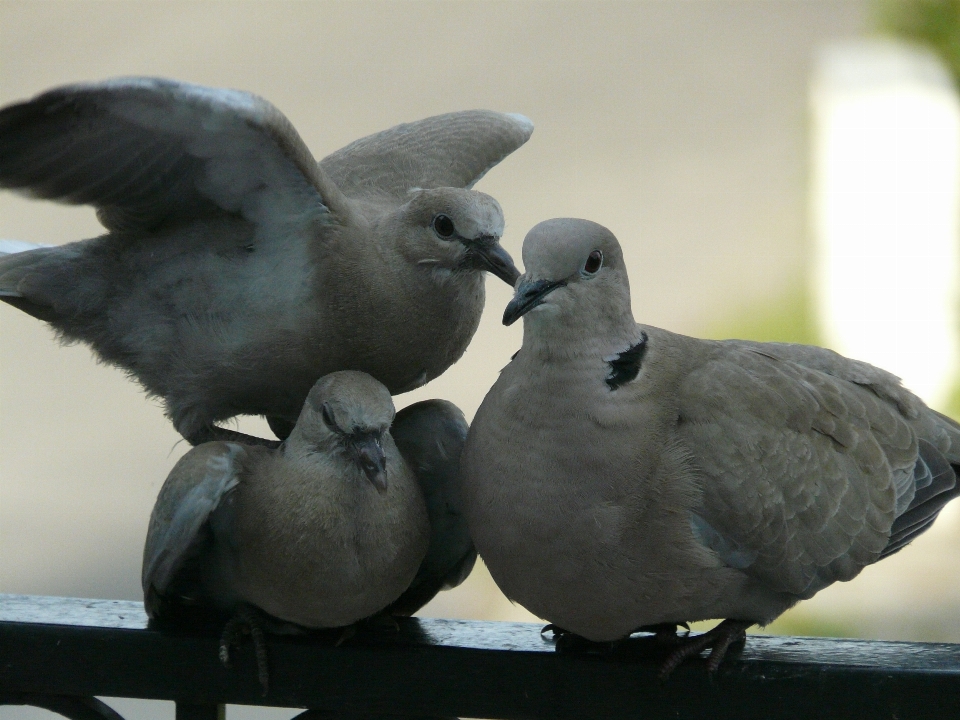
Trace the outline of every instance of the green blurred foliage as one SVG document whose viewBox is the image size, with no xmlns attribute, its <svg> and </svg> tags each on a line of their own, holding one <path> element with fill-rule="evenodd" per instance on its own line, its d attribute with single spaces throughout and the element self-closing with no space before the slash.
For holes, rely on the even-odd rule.
<svg viewBox="0 0 960 720">
<path fill-rule="evenodd" d="M 929 47 L 940 56 L 952 73 L 956 83 L 960 84 L 960 0 L 875 0 L 875 14 L 878 27 L 882 32 L 925 45 Z"/>
<path fill-rule="evenodd" d="M 791 289 L 779 298 L 766 302 L 761 306 L 742 308 L 732 312 L 728 316 L 706 328 L 704 336 L 714 339 L 725 339 L 730 338 L 763 341 L 789 342 L 818 345 L 822 344 L 816 325 L 813 303 L 809 290 L 805 287 Z"/>
<path fill-rule="evenodd" d="M 765 627 L 753 626 L 747 630 L 748 634 L 805 636 L 812 637 L 869 638 L 871 633 L 858 627 L 855 622 L 844 622 L 820 617 L 804 610 L 802 604 L 789 610 Z M 718 624 L 718 620 L 689 622 L 691 633 L 707 632 Z"/>
<path fill-rule="evenodd" d="M 824 341 L 818 330 L 812 296 L 805 286 L 787 292 L 779 298 L 766 302 L 761 306 L 740 308 L 704 329 L 702 336 L 713 339 L 724 339 L 731 338 L 762 341 L 789 342 L 824 346 Z M 953 390 L 944 404 L 935 408 L 952 418 L 960 419 L 960 373 L 954 381 Z"/>
</svg>

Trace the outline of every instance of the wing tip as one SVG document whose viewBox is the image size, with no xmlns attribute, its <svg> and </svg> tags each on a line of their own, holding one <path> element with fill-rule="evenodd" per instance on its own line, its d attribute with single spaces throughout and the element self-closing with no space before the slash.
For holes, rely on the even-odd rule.
<svg viewBox="0 0 960 720">
<path fill-rule="evenodd" d="M 525 115 L 518 113 L 506 113 L 505 115 L 516 123 L 525 134 L 528 139 L 531 136 L 535 128 L 533 121 Z"/>
</svg>

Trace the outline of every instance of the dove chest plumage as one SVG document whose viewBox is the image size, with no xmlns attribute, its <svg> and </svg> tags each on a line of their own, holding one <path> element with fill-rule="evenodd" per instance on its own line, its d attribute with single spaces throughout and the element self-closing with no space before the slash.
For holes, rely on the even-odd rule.
<svg viewBox="0 0 960 720">
<path fill-rule="evenodd" d="M 393 249 L 368 245 L 342 249 L 341 254 L 350 259 L 337 270 L 327 269 L 316 282 L 325 286 L 324 327 L 339 329 L 334 343 L 321 327 L 318 339 L 324 344 L 326 364 L 332 368 L 347 362 L 379 379 L 395 394 L 412 390 L 439 376 L 451 363 L 462 356 L 479 324 L 484 305 L 484 279 L 480 274 L 452 273 L 423 266 L 411 274 Z M 361 317 L 365 322 L 338 328 L 337 317 Z M 375 277 L 365 270 L 373 264 L 382 269 Z"/>
<path fill-rule="evenodd" d="M 687 510 L 699 501 L 697 481 L 686 452 L 678 445 L 663 453 L 659 448 L 669 444 L 677 413 L 666 404 L 646 401 L 643 377 L 613 391 L 606 382 L 610 369 L 599 351 L 579 357 L 536 358 L 525 349 L 503 372 L 476 415 L 462 458 L 466 509 L 473 539 L 493 576 L 507 596 L 558 625 L 596 641 L 624 637 L 640 625 L 667 621 L 687 611 L 702 613 L 703 590 L 700 575 L 718 565 L 692 537 Z M 718 588 L 741 580 L 722 571 L 715 577 Z M 632 441 L 609 443 L 610 434 Z M 649 354 L 652 367 L 658 361 L 655 350 Z M 700 593 L 689 591 L 700 583 Z M 517 452 L 502 451 L 512 445 Z"/>
<path fill-rule="evenodd" d="M 488 394 L 475 419 L 464 452 L 462 480 L 468 520 L 479 551 L 506 594 L 559 628 L 595 641 L 614 640 L 656 624 L 657 636 L 675 646 L 660 672 L 663 678 L 687 658 L 711 648 L 708 669 L 716 670 L 728 648 L 753 624 L 765 625 L 796 603 L 896 552 L 929 527 L 945 504 L 959 495 L 960 424 L 928 409 L 890 374 L 822 348 L 776 343 L 698 340 L 634 322 L 622 249 L 610 230 L 589 221 L 565 218 L 540 223 L 525 236 L 523 250 L 524 272 L 503 315 L 507 326 L 523 317 L 525 338 L 519 354 Z M 677 638 L 674 631 L 679 622 L 727 618 L 701 637 Z"/>
<path fill-rule="evenodd" d="M 403 592 L 413 579 L 424 553 L 429 530 L 424 506 L 416 483 L 394 447 L 387 447 L 390 480 L 387 492 L 381 496 L 362 476 L 342 478 L 334 467 L 318 483 L 325 485 L 326 501 L 321 504 L 314 499 L 318 482 L 309 460 L 299 472 L 296 461 L 271 459 L 265 462 L 284 463 L 284 472 L 259 470 L 265 480 L 241 485 L 236 512 L 237 522 L 236 578 L 242 596 L 272 615 L 309 627 L 338 627 L 378 612 Z M 264 508 L 287 508 L 285 513 L 265 512 Z M 298 481 L 301 474 L 309 478 L 309 482 Z"/>
</svg>

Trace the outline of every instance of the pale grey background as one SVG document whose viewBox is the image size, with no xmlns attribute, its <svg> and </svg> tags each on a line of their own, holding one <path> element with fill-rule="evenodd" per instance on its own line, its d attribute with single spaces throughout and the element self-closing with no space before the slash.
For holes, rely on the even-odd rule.
<svg viewBox="0 0 960 720">
<path fill-rule="evenodd" d="M 0 1 L 0 103 L 12 102 L 62 83 L 133 74 L 159 75 L 258 92 L 285 111 L 318 158 L 363 135 L 432 114 L 475 107 L 525 113 L 537 126 L 531 142 L 484 178 L 479 188 L 499 198 L 508 220 L 504 245 L 518 258 L 523 233 L 542 218 L 584 216 L 610 226 L 626 248 L 638 319 L 686 333 L 708 332 L 715 323 L 774 303 L 803 286 L 805 265 L 807 81 L 816 49 L 828 41 L 862 35 L 867 25 L 865 1 L 709 0 L 673 2 L 17 2 Z M 59 348 L 43 324 L 5 305 L 0 308 L 0 592 L 138 598 L 141 543 L 153 499 L 169 468 L 187 450 L 154 403 L 116 369 L 97 365 L 85 347 Z M 866 635 L 917 637 L 950 632 L 960 603 L 960 534 L 952 520 L 938 544 L 910 549 L 850 584 L 819 595 L 809 614 L 860 613 Z M 488 282 L 488 307 L 480 330 L 464 359 L 427 388 L 397 399 L 400 405 L 425 397 L 447 397 L 471 415 L 520 340 L 520 329 L 498 323 L 510 289 L 495 280 Z M 99 233 L 92 211 L 23 200 L 7 193 L 0 195 L 0 237 L 57 244 Z M 482 571 L 429 606 L 431 615 L 529 619 L 498 594 Z M 140 712 L 172 717 L 169 707 L 136 705 Z M 0 707 L 2 719 L 41 715 Z M 243 421 L 243 428 L 264 431 L 256 421 Z M 916 588 L 931 581 L 937 592 Z"/>
</svg>

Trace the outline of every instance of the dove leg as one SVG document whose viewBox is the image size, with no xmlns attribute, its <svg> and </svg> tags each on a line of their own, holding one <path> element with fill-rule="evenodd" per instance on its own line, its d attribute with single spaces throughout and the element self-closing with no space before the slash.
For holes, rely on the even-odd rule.
<svg viewBox="0 0 960 720">
<path fill-rule="evenodd" d="M 253 643 L 258 672 L 258 679 L 263 690 L 262 695 L 266 697 L 269 687 L 269 678 L 267 648 L 259 611 L 250 605 L 240 605 L 225 626 L 220 639 L 219 658 L 224 666 L 230 667 L 230 653 L 231 647 L 239 647 L 244 634 L 249 634 Z"/>
<path fill-rule="evenodd" d="M 661 682 L 666 681 L 675 669 L 687 659 L 697 656 L 708 647 L 711 651 L 707 659 L 707 670 L 711 675 L 717 671 L 728 650 L 733 644 L 745 642 L 745 630 L 756 623 L 749 621 L 727 619 L 709 631 L 695 636 L 678 636 L 675 631 L 670 633 L 667 625 L 653 628 L 658 642 L 676 647 L 669 655 L 661 668 L 659 675 Z"/>
</svg>

